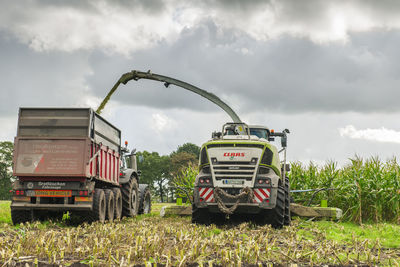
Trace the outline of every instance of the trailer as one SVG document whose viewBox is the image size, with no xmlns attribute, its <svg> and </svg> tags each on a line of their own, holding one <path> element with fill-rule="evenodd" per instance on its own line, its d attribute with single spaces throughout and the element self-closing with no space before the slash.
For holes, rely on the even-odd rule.
<svg viewBox="0 0 400 267">
<path fill-rule="evenodd" d="M 17 132 L 14 143 L 13 161 L 14 165 L 13 173 L 17 178 L 13 185 L 13 194 L 11 208 L 12 220 L 14 224 L 35 220 L 39 220 L 49 215 L 67 211 L 77 214 L 84 221 L 92 222 L 119 219 L 123 216 L 135 216 L 139 210 L 139 174 L 136 163 L 136 156 L 134 152 L 130 154 L 126 147 L 121 147 L 121 131 L 99 115 L 90 108 L 20 108 L 19 112 Z"/>
</svg>

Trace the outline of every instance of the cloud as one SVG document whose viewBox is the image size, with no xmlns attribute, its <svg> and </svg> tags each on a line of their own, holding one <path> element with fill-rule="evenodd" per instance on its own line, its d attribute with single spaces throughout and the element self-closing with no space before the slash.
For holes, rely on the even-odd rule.
<svg viewBox="0 0 400 267">
<path fill-rule="evenodd" d="M 400 110 L 398 83 L 400 62 L 392 59 L 400 58 L 400 52 L 396 45 L 400 40 L 400 31 L 368 32 L 349 35 L 351 42 L 343 46 L 339 44 L 319 45 L 309 40 L 287 36 L 267 42 L 255 41 L 247 35 L 236 36 L 234 31 L 219 32 L 217 26 L 210 20 L 191 29 L 183 31 L 174 43 L 163 43 L 143 51 L 133 53 L 130 59 L 120 56 L 95 53 L 89 59 L 94 72 L 102 75 L 89 76 L 87 82 L 99 96 L 104 96 L 121 74 L 136 69 L 144 71 L 151 70 L 155 73 L 168 76 L 182 80 L 214 93 L 230 105 L 239 114 L 256 110 L 267 114 L 272 111 L 291 113 L 302 112 L 373 112 L 392 113 Z M 166 88 L 159 82 L 140 80 L 121 85 L 112 98 L 120 103 L 170 109 L 179 108 L 208 112 L 215 112 L 218 108 L 192 93 L 173 86 Z"/>
<path fill-rule="evenodd" d="M 25 106 L 31 107 L 36 106 L 64 107 L 67 106 L 79 107 L 87 105 L 94 102 L 95 97 L 91 89 L 85 81 L 85 77 L 92 74 L 91 68 L 88 64 L 87 55 L 78 52 L 73 54 L 62 52 L 56 52 L 38 53 L 16 42 L 15 39 L 0 35 L 0 66 L 1 80 L 0 97 L 1 101 L 0 110 L 2 117 L 16 116 L 18 112 L 18 107 Z"/>
<path fill-rule="evenodd" d="M 175 123 L 169 118 L 164 114 L 156 113 L 154 114 L 152 114 L 152 129 L 159 133 L 162 133 L 163 131 L 167 131 L 173 128 Z"/>
<path fill-rule="evenodd" d="M 134 52 L 156 46 L 160 42 L 172 43 L 178 38 L 182 31 L 194 28 L 206 21 L 213 21 L 221 35 L 225 31 L 232 31 L 237 35 L 246 35 L 257 41 L 269 41 L 287 35 L 299 38 L 306 38 L 318 43 L 328 43 L 332 42 L 345 43 L 349 41 L 349 35 L 354 32 L 364 32 L 379 28 L 388 29 L 399 29 L 400 23 L 398 16 L 400 5 L 397 1 L 321 1 L 315 0 L 307 1 L 289 0 L 283 1 L 269 0 L 248 1 L 182 0 L 164 1 L 160 0 L 110 1 L 103 0 L 99 1 L 30 1 L 26 0 L 16 1 L 3 1 L 0 13 L 0 28 L 12 34 L 36 51 L 68 51 L 101 49 L 110 53 L 118 53 L 128 56 Z"/>
<path fill-rule="evenodd" d="M 371 129 L 369 128 L 361 130 L 357 130 L 353 125 L 347 125 L 347 126 L 343 128 L 339 128 L 339 130 L 340 136 L 344 137 L 348 137 L 352 139 L 359 139 L 371 141 L 390 143 L 400 143 L 400 132 L 383 127 L 376 129 Z"/>
</svg>

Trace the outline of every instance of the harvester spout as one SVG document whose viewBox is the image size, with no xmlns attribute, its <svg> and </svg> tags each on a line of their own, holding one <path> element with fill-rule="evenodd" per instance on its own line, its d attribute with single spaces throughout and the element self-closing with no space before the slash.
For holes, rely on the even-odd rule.
<svg viewBox="0 0 400 267">
<path fill-rule="evenodd" d="M 212 93 L 182 81 L 165 76 L 157 74 L 151 73 L 151 71 L 145 72 L 134 70 L 133 71 L 123 74 L 104 99 L 97 110 L 97 113 L 101 113 L 102 110 L 112 95 L 121 83 L 125 84 L 132 80 L 138 81 L 140 79 L 147 79 L 156 81 L 163 82 L 165 87 L 167 87 L 172 84 L 193 92 L 205 98 L 219 106 L 221 108 L 232 118 L 233 122 L 240 123 L 241 121 L 238 115 L 224 102 L 218 97 Z"/>
</svg>

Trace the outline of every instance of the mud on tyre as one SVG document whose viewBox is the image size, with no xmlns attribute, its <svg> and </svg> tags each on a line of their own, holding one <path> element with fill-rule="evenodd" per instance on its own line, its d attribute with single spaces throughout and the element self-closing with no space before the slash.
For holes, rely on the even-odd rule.
<svg viewBox="0 0 400 267">
<path fill-rule="evenodd" d="M 139 206 L 138 189 L 138 185 L 136 177 L 132 176 L 128 183 L 123 184 L 121 188 L 122 198 L 122 215 L 128 217 L 132 217 L 137 215 L 138 213 Z"/>
<path fill-rule="evenodd" d="M 139 207 L 138 214 L 147 214 L 151 212 L 151 194 L 149 188 L 150 187 L 146 184 L 139 184 Z"/>
</svg>

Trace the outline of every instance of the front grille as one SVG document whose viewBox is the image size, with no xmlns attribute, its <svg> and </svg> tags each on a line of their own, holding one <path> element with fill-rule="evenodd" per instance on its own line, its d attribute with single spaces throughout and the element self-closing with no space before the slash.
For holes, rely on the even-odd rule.
<svg viewBox="0 0 400 267">
<path fill-rule="evenodd" d="M 241 179 L 252 180 L 254 174 L 256 170 L 256 165 L 250 162 L 241 162 L 219 161 L 221 162 L 216 162 L 212 163 L 213 165 L 214 173 L 216 180 L 229 179 Z"/>
</svg>

